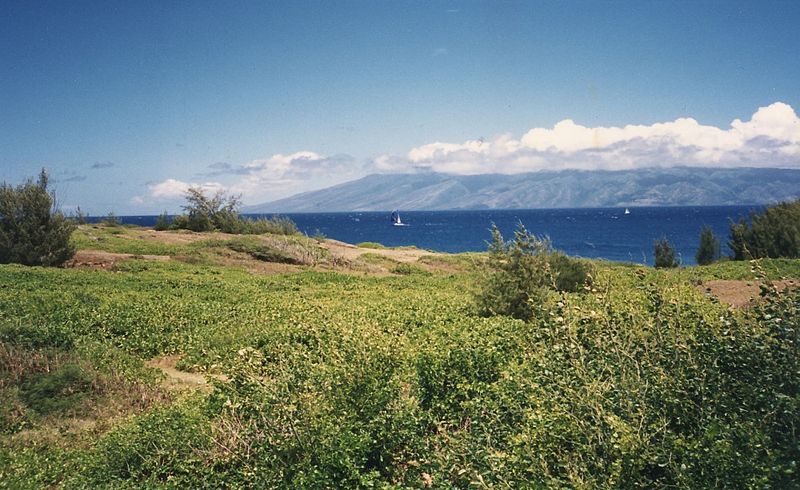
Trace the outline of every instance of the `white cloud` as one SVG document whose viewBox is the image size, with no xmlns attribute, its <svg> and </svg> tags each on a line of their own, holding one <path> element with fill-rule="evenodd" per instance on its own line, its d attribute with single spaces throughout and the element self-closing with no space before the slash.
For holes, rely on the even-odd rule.
<svg viewBox="0 0 800 490">
<path fill-rule="evenodd" d="M 540 170 L 558 170 L 567 168 L 590 169 L 625 169 L 647 167 L 666 167 L 679 165 L 732 167 L 741 166 L 800 167 L 800 120 L 790 105 L 778 102 L 761 108 L 746 123 L 736 118 L 727 130 L 702 124 L 691 118 L 680 118 L 674 121 L 649 125 L 629 125 L 622 127 L 585 127 L 568 118 L 549 128 L 533 128 L 517 139 L 510 135 L 502 135 L 488 141 L 478 140 L 457 143 L 435 142 L 411 149 L 405 158 L 382 156 L 374 160 L 374 167 L 380 171 L 401 172 L 422 168 L 443 172 L 463 174 L 498 173 L 516 173 Z"/>
<path fill-rule="evenodd" d="M 277 154 L 268 158 L 254 160 L 244 165 L 235 166 L 222 162 L 218 162 L 208 167 L 213 171 L 205 175 L 227 181 L 226 185 L 218 182 L 192 183 L 172 178 L 149 186 L 150 197 L 162 200 L 176 200 L 182 198 L 189 187 L 198 187 L 211 193 L 221 190 L 236 195 L 241 195 L 245 203 L 256 203 L 281 198 L 301 192 L 358 178 L 364 174 L 364 165 L 347 155 L 327 156 L 310 151 L 301 151 L 289 154 Z"/>
<path fill-rule="evenodd" d="M 776 102 L 755 112 L 748 121 L 734 120 L 727 129 L 702 124 L 691 118 L 680 118 L 673 121 L 646 125 L 629 125 L 622 127 L 586 127 L 568 118 L 549 128 L 532 128 L 519 138 L 506 133 L 487 140 L 472 140 L 460 143 L 434 142 L 411 149 L 405 156 L 382 155 L 365 163 L 346 155 L 327 156 L 312 151 L 278 154 L 241 165 L 219 162 L 211 165 L 205 177 L 216 181 L 192 183 L 172 178 L 149 186 L 149 196 L 136 198 L 135 205 L 149 201 L 180 201 L 189 187 L 199 187 L 211 193 L 221 190 L 242 196 L 244 202 L 251 204 L 273 200 L 355 179 L 373 172 L 395 173 L 399 172 L 432 171 L 459 174 L 503 173 L 510 174 L 542 170 L 581 169 L 603 169 L 612 170 L 650 167 L 697 166 L 729 167 L 750 166 L 800 168 L 800 119 L 790 105 Z"/>
<path fill-rule="evenodd" d="M 197 183 L 189 183 L 171 178 L 159 183 L 153 184 L 149 186 L 150 196 L 157 199 L 163 199 L 168 200 L 172 199 L 183 198 L 186 192 L 190 187 L 199 188 L 207 192 L 212 193 L 226 190 L 225 186 L 217 182 Z"/>
</svg>

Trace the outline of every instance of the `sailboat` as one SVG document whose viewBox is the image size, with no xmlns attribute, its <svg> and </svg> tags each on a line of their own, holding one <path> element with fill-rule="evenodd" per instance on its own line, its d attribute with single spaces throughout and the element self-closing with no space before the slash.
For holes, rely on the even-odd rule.
<svg viewBox="0 0 800 490">
<path fill-rule="evenodd" d="M 403 223 L 400 217 L 398 210 L 393 210 L 391 216 L 391 220 L 393 225 L 396 226 L 408 226 L 407 224 Z"/>
<path fill-rule="evenodd" d="M 630 212 L 628 208 L 625 208 L 624 213 L 626 215 L 630 214 Z"/>
</svg>

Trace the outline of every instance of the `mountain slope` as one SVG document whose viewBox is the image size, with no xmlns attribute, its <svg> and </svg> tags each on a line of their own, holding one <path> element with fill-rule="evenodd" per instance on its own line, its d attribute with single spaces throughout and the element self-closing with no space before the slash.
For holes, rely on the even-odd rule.
<svg viewBox="0 0 800 490">
<path fill-rule="evenodd" d="M 395 209 L 412 210 L 547 208 L 626 206 L 721 205 L 770 203 L 800 197 L 800 170 L 755 168 L 726 169 L 678 167 L 666 169 L 645 169 L 625 171 L 590 171 L 568 170 L 557 172 L 539 172 L 511 175 L 490 174 L 466 176 L 434 173 L 398 174 L 376 174 L 325 189 L 303 193 L 287 198 L 244 208 L 245 213 L 355 211 L 374 211 Z"/>
</svg>

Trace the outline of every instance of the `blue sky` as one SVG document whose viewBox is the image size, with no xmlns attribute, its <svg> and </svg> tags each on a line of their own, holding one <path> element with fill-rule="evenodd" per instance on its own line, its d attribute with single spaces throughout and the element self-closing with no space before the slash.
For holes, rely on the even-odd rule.
<svg viewBox="0 0 800 490">
<path fill-rule="evenodd" d="M 458 173 L 513 172 L 563 168 L 628 168 L 675 165 L 800 167 L 800 125 L 795 112 L 800 103 L 800 2 L 463 2 L 459 1 L 101 2 L 24 1 L 5 4 L 0 23 L 0 179 L 14 184 L 46 167 L 52 175 L 63 208 L 80 207 L 93 214 L 147 214 L 179 210 L 181 192 L 188 184 L 243 194 L 244 202 L 254 204 L 378 172 L 433 170 Z"/>
</svg>

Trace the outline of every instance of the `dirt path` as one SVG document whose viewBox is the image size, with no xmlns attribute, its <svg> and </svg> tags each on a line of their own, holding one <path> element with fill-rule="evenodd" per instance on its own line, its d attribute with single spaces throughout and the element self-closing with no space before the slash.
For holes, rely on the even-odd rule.
<svg viewBox="0 0 800 490">
<path fill-rule="evenodd" d="M 697 286 L 699 290 L 715 297 L 721 302 L 736 307 L 744 307 L 753 306 L 758 300 L 760 293 L 760 287 L 758 282 L 754 281 L 730 280 L 712 280 Z M 800 287 L 800 281 L 791 279 L 774 281 L 776 288 L 780 291 L 790 288 L 795 288 Z"/>
<path fill-rule="evenodd" d="M 166 377 L 164 384 L 168 388 L 180 390 L 185 389 L 198 389 L 204 391 L 212 391 L 212 386 L 208 383 L 208 378 L 223 380 L 228 378 L 223 375 L 205 375 L 183 371 L 175 368 L 180 358 L 177 354 L 170 356 L 160 357 L 149 360 L 145 364 L 146 366 L 160 370 Z"/>
<path fill-rule="evenodd" d="M 78 250 L 72 258 L 64 264 L 66 267 L 99 269 L 108 269 L 118 262 L 123 260 L 136 259 L 159 261 L 165 261 L 170 260 L 170 256 L 156 255 L 140 255 L 116 253 L 94 250 Z"/>
</svg>

